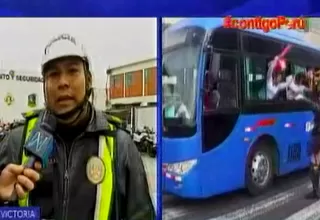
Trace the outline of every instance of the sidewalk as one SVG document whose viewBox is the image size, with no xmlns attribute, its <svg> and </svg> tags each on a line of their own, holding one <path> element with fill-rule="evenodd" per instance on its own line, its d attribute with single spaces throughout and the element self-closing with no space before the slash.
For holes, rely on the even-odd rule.
<svg viewBox="0 0 320 220">
<path fill-rule="evenodd" d="M 146 155 L 142 155 L 142 160 L 143 160 L 147 176 L 149 187 L 150 193 L 155 210 L 156 210 L 156 177 L 156 158 L 152 158 Z"/>
</svg>

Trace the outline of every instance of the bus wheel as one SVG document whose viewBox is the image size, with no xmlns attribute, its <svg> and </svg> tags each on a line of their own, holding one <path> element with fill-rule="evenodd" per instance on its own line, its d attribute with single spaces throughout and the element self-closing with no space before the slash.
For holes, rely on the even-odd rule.
<svg viewBox="0 0 320 220">
<path fill-rule="evenodd" d="M 246 170 L 246 177 L 247 187 L 250 194 L 255 196 L 260 194 L 267 190 L 270 185 L 272 184 L 274 175 L 273 168 L 272 151 L 266 146 L 261 146 L 256 149 L 250 154 Z"/>
</svg>

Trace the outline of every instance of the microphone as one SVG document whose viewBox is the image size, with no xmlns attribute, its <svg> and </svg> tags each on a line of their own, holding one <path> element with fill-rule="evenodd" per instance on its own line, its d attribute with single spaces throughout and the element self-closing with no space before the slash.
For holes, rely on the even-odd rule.
<svg viewBox="0 0 320 220">
<path fill-rule="evenodd" d="M 52 134 L 53 130 L 54 130 L 49 124 L 45 123 L 41 123 L 38 129 L 36 127 L 32 132 L 32 133 L 28 139 L 24 146 L 24 148 L 26 155 L 30 157 L 28 159 L 24 165 L 25 168 L 32 168 L 34 167 L 34 163 L 37 161 L 41 162 L 42 168 L 44 168 L 48 166 L 48 162 L 51 155 L 53 151 L 54 144 L 54 140 Z"/>
</svg>

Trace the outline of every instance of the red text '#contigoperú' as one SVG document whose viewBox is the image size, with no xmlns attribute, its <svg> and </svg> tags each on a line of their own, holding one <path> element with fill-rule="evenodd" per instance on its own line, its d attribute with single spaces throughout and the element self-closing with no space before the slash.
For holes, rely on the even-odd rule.
<svg viewBox="0 0 320 220">
<path fill-rule="evenodd" d="M 223 24 L 224 28 L 228 28 L 249 29 L 260 29 L 264 31 L 265 32 L 269 32 L 270 30 L 286 28 L 286 29 L 299 30 L 307 30 L 308 26 L 308 22 L 307 18 L 301 17 L 291 17 L 279 16 L 275 17 L 265 18 L 258 16 L 259 17 L 243 18 L 235 18 L 231 16 L 226 16 L 223 20 Z"/>
</svg>

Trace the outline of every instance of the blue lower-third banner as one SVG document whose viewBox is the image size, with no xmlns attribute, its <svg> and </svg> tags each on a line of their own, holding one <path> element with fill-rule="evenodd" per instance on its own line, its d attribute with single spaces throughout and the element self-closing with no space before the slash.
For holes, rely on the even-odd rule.
<svg viewBox="0 0 320 220">
<path fill-rule="evenodd" d="M 40 220 L 40 208 L 38 207 L 0 207 L 0 220 Z"/>
</svg>

